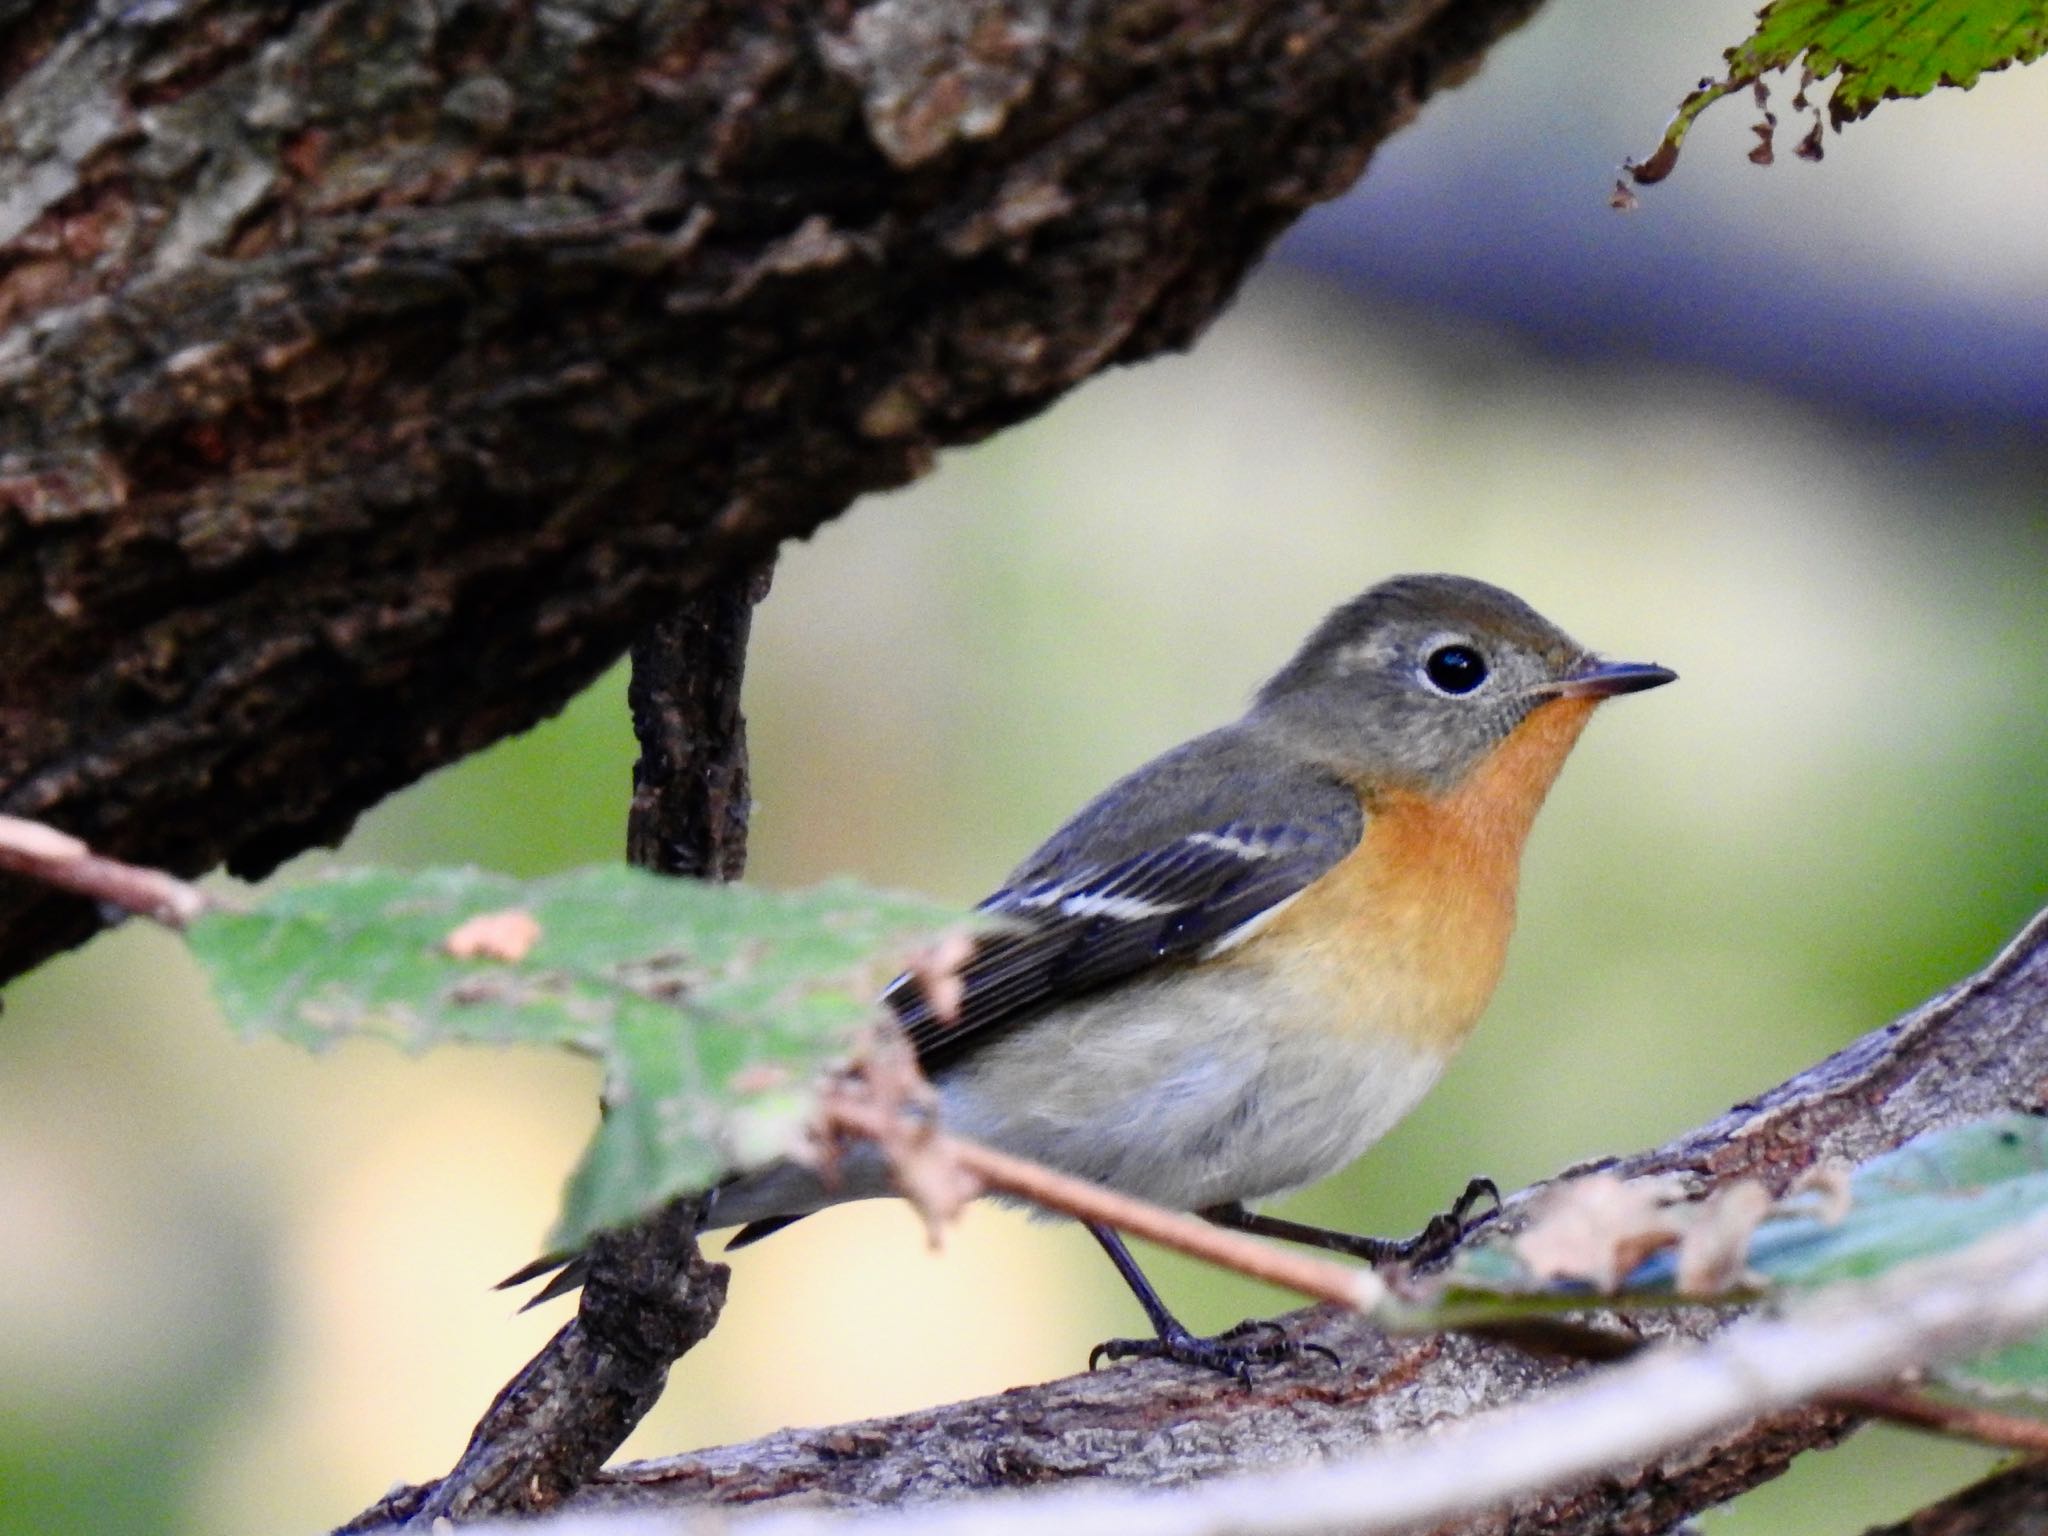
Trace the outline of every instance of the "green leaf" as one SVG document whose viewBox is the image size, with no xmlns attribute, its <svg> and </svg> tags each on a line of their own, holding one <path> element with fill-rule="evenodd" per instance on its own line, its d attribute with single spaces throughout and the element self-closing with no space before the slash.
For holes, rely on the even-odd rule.
<svg viewBox="0 0 2048 1536">
<path fill-rule="evenodd" d="M 2036 1400 L 2048 1400 L 2048 1335 L 2042 1335 L 1972 1359 L 1945 1363 L 1932 1373 L 1945 1384 L 1974 1396 L 1996 1398 L 2026 1397 Z"/>
<path fill-rule="evenodd" d="M 1872 1278 L 1903 1262 L 1955 1251 L 2048 1207 L 2048 1121 L 2014 1113 L 1931 1132 L 1863 1165 L 1851 1179 L 1852 1207 L 1842 1221 L 1830 1227 L 1792 1202 L 1759 1230 L 1751 1248 L 1750 1265 L 1778 1285 L 1805 1287 Z"/>
<path fill-rule="evenodd" d="M 1938 86 L 1972 87 L 1983 73 L 2034 60 L 2048 50 L 2048 8 L 2038 0 L 1774 0 L 1759 12 L 1755 32 L 1725 53 L 1728 69 L 1723 79 L 1705 81 L 1681 103 L 1656 152 L 1631 170 L 1640 183 L 1659 181 L 1672 170 L 1685 135 L 1699 115 L 1716 100 L 1756 84 L 1767 74 L 1801 65 L 1803 74 L 1794 109 L 1804 106 L 1807 89 L 1815 82 L 1834 80 L 1826 114 L 1833 128 L 1866 116 L 1885 100 L 1926 95 Z M 1818 117 L 1801 152 L 1819 158 Z"/>
<path fill-rule="evenodd" d="M 565 1249 L 679 1194 L 707 1187 L 728 1172 L 772 1160 L 796 1147 L 822 1076 L 847 1055 L 907 948 L 964 915 L 916 897 L 877 893 L 845 881 L 793 892 L 658 877 L 626 866 L 600 866 L 527 882 L 475 870 L 354 870 L 268 893 L 253 911 L 207 913 L 187 934 L 231 1022 L 245 1034 L 269 1033 L 316 1050 L 343 1036 L 376 1035 L 415 1050 L 446 1042 L 554 1044 L 594 1054 L 606 1065 L 606 1114 L 571 1184 L 553 1242 Z M 456 958 L 448 937 L 469 920 L 516 911 L 533 919 L 530 948 Z"/>
</svg>

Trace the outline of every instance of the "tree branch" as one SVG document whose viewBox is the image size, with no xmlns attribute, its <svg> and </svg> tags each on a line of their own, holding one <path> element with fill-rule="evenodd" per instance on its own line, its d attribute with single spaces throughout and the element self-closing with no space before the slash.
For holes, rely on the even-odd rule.
<svg viewBox="0 0 2048 1536">
<path fill-rule="evenodd" d="M 574 1492 L 609 1459 L 660 1397 L 672 1364 L 710 1334 L 723 1308 L 729 1269 L 702 1259 L 696 1239 L 701 1199 L 680 1199 L 629 1227 L 600 1234 L 578 1261 L 582 1286 L 577 1313 L 501 1392 L 477 1425 L 457 1466 L 435 1484 L 396 1490 L 342 1529 L 544 1511 Z M 732 880 L 744 871 L 749 810 L 747 736 L 740 700 L 753 608 L 768 591 L 768 567 L 719 581 L 679 609 L 653 622 L 635 645 L 629 700 L 640 747 L 626 837 L 631 863 L 669 875 Z"/>
<path fill-rule="evenodd" d="M 1262 1375 L 1251 1389 L 1160 1363 L 1137 1363 L 934 1411 L 824 1429 L 781 1432 L 758 1441 L 629 1466 L 604 1475 L 577 1502 L 581 1508 L 679 1508 L 794 1498 L 836 1506 L 890 1504 L 1085 1478 L 1164 1487 L 1261 1463 L 1358 1454 L 1388 1436 L 1410 1433 L 1549 1390 L 1583 1367 L 1527 1354 L 1499 1341 L 1459 1336 L 1392 1338 L 1333 1308 L 1316 1308 L 1288 1320 L 1300 1338 L 1336 1351 L 1346 1366 L 1340 1373 L 1307 1361 Z M 1699 1194 L 1727 1179 L 1755 1176 L 1780 1191 L 1816 1161 L 1868 1158 L 1925 1130 L 2008 1109 L 2040 1111 L 2048 1100 L 2048 915 L 2043 915 L 1978 976 L 1774 1090 L 1672 1143 L 1615 1163 L 1626 1174 L 1675 1173 Z M 1684 1517 L 1774 1476 L 1798 1452 L 1837 1440 L 1853 1421 L 1842 1412 L 1810 1406 L 1713 1433 L 1687 1448 L 1573 1491 L 1522 1500 L 1463 1529 L 1558 1533 L 1663 1532 Z M 1706 1311 L 1612 1317 L 1610 1327 L 1648 1336 L 1706 1337 L 1719 1323 Z M 1527 1194 L 1510 1201 L 1509 1221 L 1526 1208 Z"/>
<path fill-rule="evenodd" d="M 86 897 L 118 916 L 142 916 L 174 929 L 183 929 L 209 907 L 208 899 L 199 888 L 160 871 L 123 863 L 97 854 L 83 842 L 46 825 L 14 817 L 0 816 L 0 868 L 42 885 Z"/>
<path fill-rule="evenodd" d="M 1539 0 L 847 0 L 465 0 L 398 7 L 381 0 L 174 0 L 148 5 L 0 5 L 0 736 L 0 811 L 52 822 L 113 856 L 190 875 L 221 861 L 248 875 L 340 832 L 382 794 L 559 708 L 661 611 L 835 515 L 859 494 L 922 474 L 936 452 L 1035 413 L 1092 372 L 1190 342 L 1281 228 L 1355 179 L 1376 144 L 1532 10 Z M 46 891 L 0 891 L 0 976 L 90 932 L 93 908 Z"/>
<path fill-rule="evenodd" d="M 1829 1393 L 1827 1405 L 1861 1417 L 1876 1419 L 1985 1446 L 2002 1447 L 2035 1457 L 2048 1455 L 2048 1421 L 2016 1414 L 2003 1413 L 1972 1404 L 1942 1400 L 1922 1392 L 1895 1386 L 1878 1386 Z"/>
<path fill-rule="evenodd" d="M 1348 1460 L 1254 1472 L 1165 1493 L 1091 1481 L 1034 1497 L 989 1500 L 920 1512 L 908 1522 L 896 1510 L 875 1510 L 857 1518 L 800 1509 L 753 1522 L 759 1536 L 900 1533 L 907 1526 L 921 1536 L 1020 1536 L 1056 1527 L 1065 1536 L 1315 1536 L 1338 1529 L 1354 1536 L 1389 1536 L 1483 1516 L 1543 1491 L 1576 1486 L 1601 1473 L 1628 1468 L 1837 1390 L 1885 1381 L 1911 1370 L 2035 1335 L 2048 1320 L 2048 1216 L 2038 1216 L 1954 1254 L 1910 1264 L 1866 1285 L 1839 1285 L 1780 1316 L 1739 1319 L 1705 1344 L 1658 1348 L 1544 1397 L 1434 1434 L 1415 1435 Z M 557 1530 L 602 1532 L 606 1523 L 595 1518 Z"/>
</svg>

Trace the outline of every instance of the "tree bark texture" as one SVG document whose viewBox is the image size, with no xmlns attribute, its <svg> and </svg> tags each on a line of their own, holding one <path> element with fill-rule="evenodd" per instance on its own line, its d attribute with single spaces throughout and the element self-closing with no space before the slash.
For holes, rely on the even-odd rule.
<svg viewBox="0 0 2048 1536">
<path fill-rule="evenodd" d="M 744 872 L 751 804 L 748 742 L 741 706 L 742 682 L 754 608 L 766 596 L 772 567 L 765 565 L 709 584 L 681 606 L 654 619 L 634 643 L 628 700 L 641 753 L 635 763 L 626 837 L 628 862 L 658 873 L 724 881 L 738 880 Z"/>
<path fill-rule="evenodd" d="M 871 1507 L 1091 1477 L 1164 1487 L 1247 1467 L 1356 1452 L 1382 1436 L 1408 1433 L 1537 1394 L 1584 1366 L 1471 1335 L 1388 1336 L 1336 1308 L 1313 1308 L 1285 1320 L 1300 1337 L 1338 1353 L 1341 1370 L 1308 1359 L 1259 1377 L 1249 1390 L 1218 1376 L 1155 1363 L 1134 1364 L 900 1417 L 817 1430 L 784 1431 L 754 1442 L 628 1466 L 603 1476 L 574 1506 L 672 1509 L 795 1498 L 805 1504 Z M 1607 1164 L 1625 1175 L 1674 1174 L 1700 1194 L 1727 1180 L 1754 1176 L 1778 1190 L 1826 1158 L 1864 1159 L 1930 1129 L 2004 1110 L 2048 1109 L 2048 914 L 2043 914 L 1985 972 L 1790 1081 L 1666 1146 Z M 1854 1423 L 1848 1414 L 1818 1408 L 1774 1417 L 1667 1459 L 1457 1527 L 1461 1532 L 1658 1533 L 1779 1473 L 1797 1453 L 1838 1440 Z M 1714 1313 L 1691 1311 L 1605 1319 L 1624 1333 L 1701 1335 L 1716 1324 Z M 1527 1194 L 1509 1202 L 1508 1221 L 1527 1210 Z"/>
<path fill-rule="evenodd" d="M 1534 8 L 1538 0 L 173 0 L 0 0 L 0 651 L 0 811 L 48 820 L 128 859 L 193 874 L 222 860 L 249 875 L 345 830 L 359 810 L 430 769 L 544 717 L 621 653 L 644 621 L 725 570 L 753 565 L 870 490 L 914 478 L 935 452 L 1028 416 L 1098 369 L 1190 342 L 1281 228 L 1355 179 L 1376 143 Z M 0 976 L 90 932 L 95 913 L 77 900 L 12 885 L 0 893 Z"/>
</svg>

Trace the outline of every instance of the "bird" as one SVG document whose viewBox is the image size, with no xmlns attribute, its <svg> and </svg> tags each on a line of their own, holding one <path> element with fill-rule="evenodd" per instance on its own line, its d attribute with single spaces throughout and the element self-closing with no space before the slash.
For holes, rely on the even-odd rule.
<svg viewBox="0 0 2048 1536">
<path fill-rule="evenodd" d="M 1524 846 L 1541 803 L 1599 703 L 1674 681 L 1671 669 L 1597 656 L 1507 590 L 1468 577 L 1421 573 L 1386 579 L 1332 610 L 1256 693 L 1241 717 L 1157 756 L 1105 789 L 1026 857 L 978 908 L 990 921 L 939 1001 L 918 968 L 899 977 L 883 995 L 936 1090 L 939 1121 L 951 1131 L 1226 1227 L 1335 1250 L 1375 1263 L 1429 1261 L 1461 1239 L 1475 1207 L 1499 1195 L 1483 1177 L 1409 1240 L 1370 1238 L 1271 1217 L 1252 1208 L 1351 1164 L 1418 1104 L 1471 1033 L 1503 973 Z M 830 1176 L 790 1160 L 733 1176 L 708 1194 L 703 1229 L 740 1228 L 727 1247 L 740 1248 L 830 1204 L 893 1193 L 881 1156 L 870 1148 L 840 1160 Z M 1293 1347 L 1257 1324 L 1202 1338 L 1177 1321 L 1112 1228 L 1089 1225 L 1149 1319 L 1151 1337 L 1105 1341 L 1089 1359 L 1161 1358 L 1242 1376 Z M 541 1296 L 574 1287 L 573 1264 Z"/>
</svg>

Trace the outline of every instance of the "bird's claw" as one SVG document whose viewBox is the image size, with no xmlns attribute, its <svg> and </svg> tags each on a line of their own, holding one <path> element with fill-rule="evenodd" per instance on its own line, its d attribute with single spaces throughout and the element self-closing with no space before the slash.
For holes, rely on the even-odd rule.
<svg viewBox="0 0 2048 1536">
<path fill-rule="evenodd" d="M 1390 1258 L 1411 1267 L 1424 1267 L 1445 1257 L 1473 1231 L 1499 1214 L 1503 1206 L 1499 1190 L 1491 1178 L 1473 1177 L 1448 1210 L 1433 1216 L 1416 1235 L 1394 1245 Z M 1475 1217 L 1472 1212 L 1483 1203 L 1490 1203 L 1492 1209 Z"/>
<path fill-rule="evenodd" d="M 1342 1365 L 1338 1355 L 1328 1347 L 1294 1338 L 1280 1323 L 1270 1320 L 1248 1320 L 1222 1333 L 1210 1337 L 1195 1336 L 1177 1325 L 1158 1337 L 1139 1339 L 1111 1339 L 1095 1346 L 1088 1359 L 1091 1372 L 1102 1363 L 1136 1358 L 1169 1360 L 1219 1372 L 1250 1388 L 1254 1365 L 1273 1365 L 1311 1355 L 1320 1356 L 1334 1368 Z"/>
</svg>

